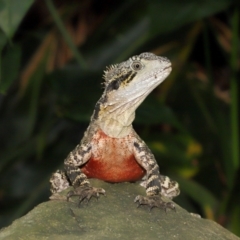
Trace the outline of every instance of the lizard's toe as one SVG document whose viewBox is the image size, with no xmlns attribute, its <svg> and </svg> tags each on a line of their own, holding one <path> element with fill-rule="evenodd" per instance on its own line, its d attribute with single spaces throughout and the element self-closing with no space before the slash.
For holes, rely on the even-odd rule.
<svg viewBox="0 0 240 240">
<path fill-rule="evenodd" d="M 135 198 L 134 202 L 137 203 L 137 207 L 142 206 L 140 205 L 145 205 L 149 207 L 149 211 L 151 211 L 151 209 L 155 207 L 164 209 L 165 211 L 166 212 L 168 208 L 173 210 L 176 211 L 175 205 L 171 202 L 167 202 L 163 200 L 162 199 L 160 195 L 152 196 L 143 196 L 139 195 Z"/>
<path fill-rule="evenodd" d="M 73 196 L 79 196 L 79 205 L 80 205 L 82 201 L 86 199 L 88 203 L 91 198 L 94 197 L 98 199 L 102 193 L 102 195 L 105 195 L 105 190 L 101 188 L 97 188 L 88 186 L 81 186 L 73 190 L 68 192 L 67 196 L 67 200 Z"/>
</svg>

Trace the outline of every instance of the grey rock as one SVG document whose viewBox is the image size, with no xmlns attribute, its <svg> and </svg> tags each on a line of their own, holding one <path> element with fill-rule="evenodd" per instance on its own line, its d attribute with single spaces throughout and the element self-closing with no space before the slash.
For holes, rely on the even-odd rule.
<svg viewBox="0 0 240 240">
<path fill-rule="evenodd" d="M 218 240 L 235 240 L 240 239 L 236 236 L 216 223 L 212 221 L 200 218 L 193 214 L 189 213 L 176 204 L 176 212 L 168 210 L 166 214 L 164 210 L 155 208 L 150 211 L 146 206 L 141 206 L 137 209 L 134 199 L 136 195 L 145 195 L 145 190 L 136 183 L 109 184 L 98 180 L 92 180 L 92 185 L 96 187 L 103 187 L 107 192 L 106 196 L 101 196 L 100 200 L 91 199 L 89 203 L 83 202 L 79 208 L 77 202 L 78 197 L 72 197 L 73 202 L 69 202 L 57 200 L 53 200 L 46 202 L 40 204 L 27 214 L 19 219 L 13 222 L 11 226 L 5 228 L 0 231 L 0 239 L 22 239 L 26 240 L 37 239 L 55 239 L 59 240 L 72 239 L 90 240 L 125 239 L 137 240 L 146 239 L 165 239 L 170 240 L 174 239 L 195 240 L 207 240 L 211 239 Z"/>
</svg>

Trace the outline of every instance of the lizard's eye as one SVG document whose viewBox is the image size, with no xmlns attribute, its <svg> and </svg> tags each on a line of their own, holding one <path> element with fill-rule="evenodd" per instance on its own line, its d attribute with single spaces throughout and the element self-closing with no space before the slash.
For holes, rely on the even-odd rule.
<svg viewBox="0 0 240 240">
<path fill-rule="evenodd" d="M 142 69 L 143 67 L 142 63 L 138 61 L 134 61 L 131 65 L 131 67 L 134 71 L 138 71 Z"/>
</svg>

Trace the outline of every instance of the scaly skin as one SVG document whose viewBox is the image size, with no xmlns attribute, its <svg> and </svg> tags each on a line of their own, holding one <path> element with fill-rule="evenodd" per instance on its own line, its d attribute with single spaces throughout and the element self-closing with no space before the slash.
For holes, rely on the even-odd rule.
<svg viewBox="0 0 240 240">
<path fill-rule="evenodd" d="M 80 143 L 67 157 L 64 162 L 65 172 L 58 171 L 52 175 L 50 180 L 51 184 L 51 190 L 53 194 L 60 192 L 65 189 L 70 185 L 74 186 L 74 191 L 70 191 L 67 196 L 67 199 L 75 195 L 80 196 L 80 202 L 85 199 L 89 200 L 92 196 L 99 197 L 99 194 L 105 194 L 105 190 L 91 187 L 88 178 L 96 178 L 110 182 L 115 182 L 136 181 L 145 178 L 146 197 L 140 196 L 136 197 L 135 202 L 139 205 L 147 205 L 151 208 L 154 207 L 175 209 L 173 204 L 167 203 L 161 199 L 161 194 L 172 199 L 180 193 L 177 183 L 164 176 L 160 175 L 158 166 L 154 156 L 143 140 L 139 137 L 132 127 L 132 123 L 135 117 L 135 112 L 137 108 L 153 89 L 157 87 L 171 73 L 171 62 L 166 58 L 157 56 L 151 53 L 143 53 L 122 63 L 111 66 L 104 72 L 105 88 L 103 95 L 96 104 L 90 123 Z"/>
</svg>

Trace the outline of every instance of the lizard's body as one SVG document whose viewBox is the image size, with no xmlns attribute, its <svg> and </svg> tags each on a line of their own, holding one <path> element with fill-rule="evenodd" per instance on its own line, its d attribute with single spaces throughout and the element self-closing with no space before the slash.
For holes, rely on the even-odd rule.
<svg viewBox="0 0 240 240">
<path fill-rule="evenodd" d="M 135 110 L 152 90 L 157 86 L 168 76 L 171 71 L 171 64 L 169 60 L 165 58 L 157 56 L 151 53 L 145 53 L 133 57 L 123 63 L 112 66 L 105 71 L 105 90 L 102 96 L 97 103 L 89 125 L 80 144 L 68 155 L 64 162 L 65 172 L 58 172 L 54 173 L 50 180 L 52 193 L 60 192 L 65 189 L 70 185 L 74 186 L 74 191 L 69 192 L 68 197 L 75 195 L 79 195 L 81 200 L 106 193 L 103 189 L 92 188 L 89 183 L 88 178 L 97 178 L 105 181 L 112 182 L 136 181 L 141 179 L 145 176 L 146 180 L 145 187 L 146 187 L 147 197 L 139 196 L 134 200 L 140 204 L 145 204 L 158 207 L 173 208 L 172 204 L 167 206 L 161 199 L 161 194 L 172 198 L 180 193 L 177 183 L 166 177 L 160 175 L 159 168 L 155 159 L 150 150 L 141 138 L 137 135 L 132 126 L 132 123 L 135 117 Z M 155 196 L 159 196 L 158 200 Z"/>
<path fill-rule="evenodd" d="M 93 135 L 92 141 L 92 155 L 88 162 L 81 169 L 84 174 L 89 178 L 95 178 L 110 182 L 115 182 L 136 181 L 140 179 L 144 176 L 145 172 L 143 168 L 139 165 L 135 159 L 133 152 L 133 145 L 134 133 L 131 133 L 124 137 L 120 138 L 114 138 L 107 136 L 103 131 L 99 130 Z"/>
</svg>

